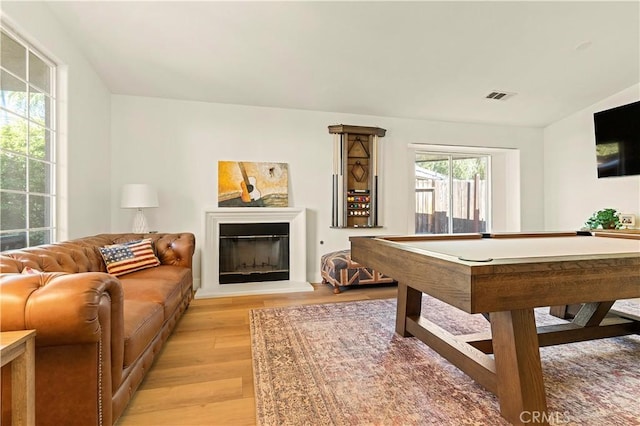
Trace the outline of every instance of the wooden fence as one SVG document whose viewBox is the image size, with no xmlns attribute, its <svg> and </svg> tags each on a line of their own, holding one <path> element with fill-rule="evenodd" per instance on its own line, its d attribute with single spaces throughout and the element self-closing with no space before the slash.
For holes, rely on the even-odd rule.
<svg viewBox="0 0 640 426">
<path fill-rule="evenodd" d="M 451 193 L 452 201 L 453 233 L 467 232 L 486 232 L 487 194 L 487 186 L 485 181 L 476 176 L 474 180 L 453 180 L 453 185 Z M 449 202 L 449 181 L 433 179 L 416 179 L 416 233 L 449 233 L 448 213 L 450 209 Z"/>
</svg>

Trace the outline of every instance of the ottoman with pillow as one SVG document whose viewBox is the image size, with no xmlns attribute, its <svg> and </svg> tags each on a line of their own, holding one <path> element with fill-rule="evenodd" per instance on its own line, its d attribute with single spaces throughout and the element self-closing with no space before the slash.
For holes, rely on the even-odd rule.
<svg viewBox="0 0 640 426">
<path fill-rule="evenodd" d="M 330 284 L 334 287 L 334 294 L 340 293 L 343 287 L 362 285 L 391 284 L 397 284 L 396 280 L 381 273 L 351 260 L 350 253 L 350 249 L 327 253 L 321 257 L 321 270 L 322 282 Z"/>
</svg>

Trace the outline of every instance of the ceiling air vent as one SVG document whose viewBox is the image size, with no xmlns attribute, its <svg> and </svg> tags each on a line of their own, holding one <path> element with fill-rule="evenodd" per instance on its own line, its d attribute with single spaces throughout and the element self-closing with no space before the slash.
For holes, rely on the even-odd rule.
<svg viewBox="0 0 640 426">
<path fill-rule="evenodd" d="M 485 96 L 486 99 L 501 100 L 505 100 L 513 96 L 517 93 L 507 92 L 494 91 Z"/>
</svg>

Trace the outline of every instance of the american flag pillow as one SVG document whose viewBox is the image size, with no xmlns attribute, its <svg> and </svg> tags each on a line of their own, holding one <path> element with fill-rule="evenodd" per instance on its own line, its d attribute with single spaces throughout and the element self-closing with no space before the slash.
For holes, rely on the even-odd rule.
<svg viewBox="0 0 640 426">
<path fill-rule="evenodd" d="M 157 266 L 161 263 L 155 255 L 152 246 L 151 239 L 142 239 L 120 244 L 106 246 L 99 249 L 104 260 L 108 273 L 112 275 L 117 276 L 140 270 Z"/>
</svg>

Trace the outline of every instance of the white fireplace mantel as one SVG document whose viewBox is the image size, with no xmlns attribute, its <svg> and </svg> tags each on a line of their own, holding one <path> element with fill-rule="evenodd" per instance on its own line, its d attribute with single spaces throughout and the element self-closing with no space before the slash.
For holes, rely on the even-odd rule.
<svg viewBox="0 0 640 426">
<path fill-rule="evenodd" d="M 204 247 L 201 253 L 201 285 L 194 297 L 201 298 L 276 293 L 314 291 L 306 278 L 306 210 L 302 208 L 272 208 L 246 207 L 230 208 L 209 208 L 204 211 Z M 290 263 L 289 270 L 290 280 L 276 281 L 229 284 L 219 284 L 219 242 L 220 224 L 231 224 L 233 223 L 289 223 L 290 232 L 289 239 L 289 251 Z"/>
</svg>

